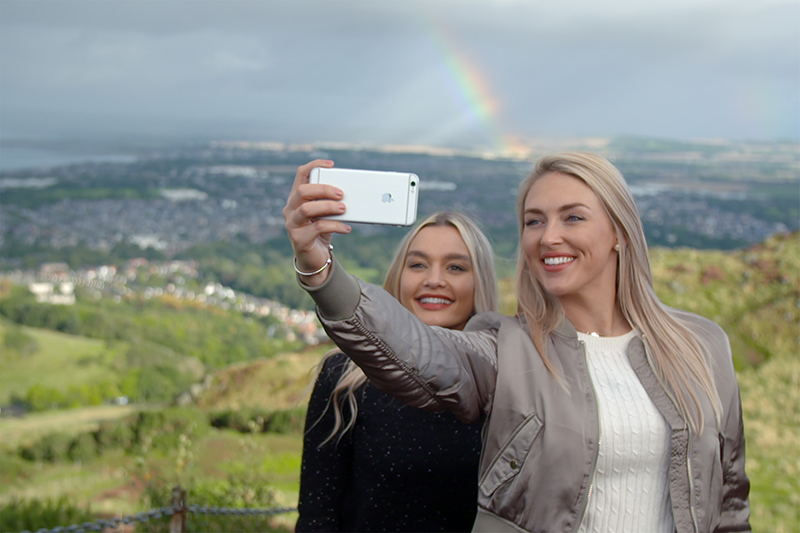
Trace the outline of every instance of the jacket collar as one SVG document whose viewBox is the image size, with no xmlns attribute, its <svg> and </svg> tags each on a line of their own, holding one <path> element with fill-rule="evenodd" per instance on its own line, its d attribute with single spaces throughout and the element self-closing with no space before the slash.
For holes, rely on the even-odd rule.
<svg viewBox="0 0 800 533">
<path fill-rule="evenodd" d="M 565 316 L 551 333 L 555 333 L 568 339 L 577 340 L 577 331 L 571 323 Z M 524 331 L 530 335 L 530 330 L 523 314 L 517 314 L 517 320 Z"/>
<path fill-rule="evenodd" d="M 559 323 L 554 330 L 554 332 L 560 335 L 569 339 L 577 340 L 577 331 L 571 323 L 565 316 Z"/>
</svg>

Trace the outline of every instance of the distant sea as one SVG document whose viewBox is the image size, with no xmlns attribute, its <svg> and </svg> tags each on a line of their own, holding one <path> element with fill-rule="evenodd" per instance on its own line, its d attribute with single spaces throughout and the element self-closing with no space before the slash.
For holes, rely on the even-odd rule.
<svg viewBox="0 0 800 533">
<path fill-rule="evenodd" d="M 77 163 L 98 162 L 131 163 L 137 160 L 137 156 L 127 155 L 78 153 L 73 153 L 68 151 L 13 147 L 7 147 L 0 145 L 0 172 L 50 167 Z"/>
</svg>

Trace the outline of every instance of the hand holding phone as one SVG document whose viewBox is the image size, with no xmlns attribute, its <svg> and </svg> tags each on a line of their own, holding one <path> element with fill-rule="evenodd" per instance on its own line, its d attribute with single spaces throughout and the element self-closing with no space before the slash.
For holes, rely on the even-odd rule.
<svg viewBox="0 0 800 533">
<path fill-rule="evenodd" d="M 330 184 L 342 190 L 344 195 L 341 201 L 346 204 L 345 214 L 322 217 L 345 222 L 406 226 L 412 225 L 416 219 L 419 179 L 416 174 L 409 173 L 316 167 L 311 172 L 309 182 Z"/>
</svg>

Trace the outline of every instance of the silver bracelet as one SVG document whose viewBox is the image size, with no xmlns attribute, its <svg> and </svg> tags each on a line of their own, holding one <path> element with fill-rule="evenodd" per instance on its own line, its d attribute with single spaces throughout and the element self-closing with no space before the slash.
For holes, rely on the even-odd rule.
<svg viewBox="0 0 800 533">
<path fill-rule="evenodd" d="M 332 263 L 332 258 L 329 254 L 329 258 L 326 261 L 324 265 L 317 270 L 309 273 L 300 271 L 297 266 L 297 259 L 295 255 L 293 262 L 294 269 L 299 275 L 304 276 L 312 276 L 318 274 L 322 272 Z M 329 250 L 331 251 L 333 250 L 333 246 L 329 243 Z"/>
</svg>

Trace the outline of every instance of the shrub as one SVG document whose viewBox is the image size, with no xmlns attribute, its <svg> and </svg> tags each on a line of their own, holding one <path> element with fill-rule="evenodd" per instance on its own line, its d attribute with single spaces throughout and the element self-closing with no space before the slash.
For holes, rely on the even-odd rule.
<svg viewBox="0 0 800 533">
<path fill-rule="evenodd" d="M 98 455 L 98 450 L 96 441 L 93 435 L 89 433 L 82 433 L 77 436 L 70 442 L 67 454 L 68 458 L 73 462 L 90 460 Z"/>
<path fill-rule="evenodd" d="M 4 324 L 4 329 L 2 337 L 2 347 L 7 350 L 6 355 L 13 354 L 25 357 L 35 353 L 39 348 L 38 342 L 32 337 L 23 331 L 19 325 L 13 323 L 8 325 Z"/>
<path fill-rule="evenodd" d="M 179 449 L 182 439 L 196 440 L 204 435 L 208 429 L 208 422 L 202 412 L 186 409 L 173 408 L 160 411 L 141 411 L 118 422 L 105 422 L 97 430 L 72 437 L 59 433 L 50 433 L 33 444 L 19 447 L 19 457 L 29 461 L 43 461 L 54 462 L 68 460 L 88 460 L 112 449 L 122 449 L 126 452 L 141 453 L 154 449 L 166 452 Z"/>
<path fill-rule="evenodd" d="M 71 387 L 65 393 L 56 388 L 37 384 L 32 385 L 26 392 L 23 398 L 15 397 L 12 400 L 35 412 L 39 412 L 53 409 L 68 408 L 76 408 L 93 405 L 100 405 L 105 401 L 120 395 L 120 386 L 109 380 L 99 382 L 79 384 Z"/>
<path fill-rule="evenodd" d="M 68 458 L 68 453 L 72 440 L 68 435 L 56 432 L 47 435 L 38 441 L 30 445 L 20 448 L 20 456 L 24 459 L 31 461 L 44 461 L 51 462 L 62 461 Z"/>
<path fill-rule="evenodd" d="M 230 410 L 219 412 L 210 416 L 210 422 L 213 427 L 232 429 L 244 433 L 258 432 L 283 433 L 301 432 L 304 426 L 306 411 L 305 406 L 300 408 L 273 411 L 260 409 Z"/>
<path fill-rule="evenodd" d="M 192 505 L 260 509 L 269 509 L 279 507 L 280 493 L 269 486 L 266 479 L 256 474 L 244 472 L 221 480 L 212 479 L 195 481 L 187 490 L 187 502 Z M 205 532 L 255 531 L 264 532 L 291 531 L 284 526 L 277 524 L 271 517 L 260 515 L 224 515 L 220 516 L 189 513 L 187 516 L 186 533 Z M 152 508 L 170 505 L 172 498 L 172 486 L 163 479 L 154 479 L 146 488 L 145 496 L 147 500 L 146 505 Z M 158 532 L 167 530 L 164 520 L 151 520 L 145 523 L 137 525 L 137 532 Z"/>
<path fill-rule="evenodd" d="M 8 297 L 0 300 L 0 314 L 19 324 L 35 327 L 41 327 L 74 334 L 80 333 L 81 323 L 76 311 L 71 307 L 45 304 L 36 302 L 35 298 L 26 287 L 13 287 Z"/>
<path fill-rule="evenodd" d="M 35 531 L 39 529 L 47 529 L 93 521 L 95 518 L 88 507 L 84 509 L 71 500 L 65 495 L 57 499 L 47 500 L 13 500 L 0 506 L 0 531 Z"/>
<path fill-rule="evenodd" d="M 210 415 L 210 424 L 214 427 L 232 429 L 244 433 L 249 433 L 254 431 L 250 422 L 256 422 L 259 415 L 253 410 L 227 410 L 222 412 L 217 413 Z M 261 431 L 262 427 L 259 425 L 256 431 Z"/>
<path fill-rule="evenodd" d="M 281 434 L 302 432 L 304 427 L 306 412 L 306 407 L 291 409 L 274 411 L 265 424 L 263 431 L 268 432 Z"/>
<path fill-rule="evenodd" d="M 103 422 L 98 429 L 93 432 L 93 436 L 96 443 L 97 454 L 101 454 L 109 450 L 116 449 L 130 450 L 134 442 L 136 436 L 132 428 L 123 421 L 117 421 L 113 422 Z"/>
<path fill-rule="evenodd" d="M 49 387 L 38 384 L 34 384 L 27 391 L 23 400 L 26 405 L 33 411 L 43 411 L 51 409 L 55 409 L 65 406 L 66 399 L 63 393 L 53 387 Z"/>
<path fill-rule="evenodd" d="M 158 411 L 142 411 L 125 419 L 125 423 L 131 428 L 134 434 L 134 442 L 132 448 L 139 448 L 139 451 L 145 452 L 151 449 L 167 451 L 179 448 L 181 434 L 193 440 L 202 436 L 208 431 L 208 422 L 203 413 L 191 409 L 175 408 L 171 408 Z"/>
<path fill-rule="evenodd" d="M 4 484 L 9 483 L 23 479 L 30 479 L 37 469 L 34 465 L 30 464 L 30 462 L 25 460 L 18 454 L 9 453 L 5 451 L 0 451 L 0 464 L 3 468 L 0 468 L 0 484 Z"/>
</svg>

